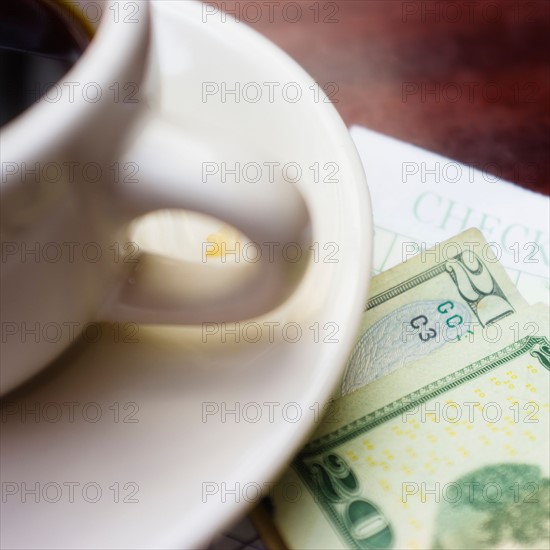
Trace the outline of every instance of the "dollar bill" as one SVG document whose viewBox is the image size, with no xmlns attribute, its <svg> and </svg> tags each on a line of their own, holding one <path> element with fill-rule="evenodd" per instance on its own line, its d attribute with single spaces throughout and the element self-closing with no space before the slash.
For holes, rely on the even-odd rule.
<svg viewBox="0 0 550 550">
<path fill-rule="evenodd" d="M 359 335 L 344 374 L 340 394 L 345 395 L 375 380 L 436 351 L 448 344 L 481 332 L 491 332 L 491 325 L 527 305 L 520 295 L 481 234 L 477 229 L 470 229 L 417 255 L 392 269 L 372 278 L 368 301 L 359 329 Z"/>
<path fill-rule="evenodd" d="M 337 400 L 336 413 L 323 423 L 280 481 L 289 488 L 286 499 L 274 499 L 274 523 L 289 548 L 426 549 L 548 548 L 550 523 L 549 408 L 550 355 L 549 312 L 546 306 L 533 306 L 497 322 L 490 342 L 481 333 L 455 343 Z"/>
</svg>

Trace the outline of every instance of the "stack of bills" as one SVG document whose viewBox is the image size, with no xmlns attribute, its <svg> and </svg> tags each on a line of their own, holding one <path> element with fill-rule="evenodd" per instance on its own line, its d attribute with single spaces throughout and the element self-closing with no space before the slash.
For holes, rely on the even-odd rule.
<svg viewBox="0 0 550 550">
<path fill-rule="evenodd" d="M 548 548 L 550 523 L 549 404 L 550 341 L 549 312 L 547 305 L 527 305 L 479 231 L 472 229 L 419 254 L 374 278 L 357 339 L 332 407 L 279 483 L 288 490 L 278 491 L 270 504 L 270 517 L 260 522 L 260 531 L 274 530 L 277 538 L 264 535 L 267 546 L 306 549 L 448 549 L 537 549 Z"/>
</svg>

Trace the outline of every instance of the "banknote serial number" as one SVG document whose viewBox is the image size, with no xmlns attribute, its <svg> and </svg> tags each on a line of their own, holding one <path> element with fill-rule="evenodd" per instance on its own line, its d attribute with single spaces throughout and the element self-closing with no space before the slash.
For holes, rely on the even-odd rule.
<svg viewBox="0 0 550 550">
<path fill-rule="evenodd" d="M 503 335 L 503 329 L 499 324 L 493 323 L 484 325 L 480 322 L 467 320 L 460 314 L 453 311 L 456 303 L 451 300 L 446 300 L 437 306 L 437 312 L 443 316 L 443 322 L 430 320 L 429 316 L 425 314 L 418 315 L 404 322 L 402 326 L 402 342 L 406 343 L 417 338 L 423 343 L 427 343 L 432 340 L 437 343 L 442 342 L 458 342 L 466 338 L 472 343 L 476 334 L 480 335 L 483 341 L 493 343 L 499 342 Z M 516 342 L 522 336 L 534 336 L 539 332 L 540 328 L 536 322 L 527 322 L 522 325 L 516 322 L 507 327 Z"/>
</svg>

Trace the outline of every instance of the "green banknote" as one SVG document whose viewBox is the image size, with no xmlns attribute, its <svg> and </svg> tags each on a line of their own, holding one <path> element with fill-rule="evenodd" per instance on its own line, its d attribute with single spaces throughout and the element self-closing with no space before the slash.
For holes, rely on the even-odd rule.
<svg viewBox="0 0 550 550">
<path fill-rule="evenodd" d="M 336 401 L 334 414 L 321 423 L 315 434 L 280 481 L 285 488 L 273 502 L 275 524 L 288 548 L 311 549 L 537 549 L 548 548 L 550 523 L 549 448 L 549 411 L 550 355 L 549 312 L 546 306 L 532 306 L 494 322 L 493 334 L 479 332 L 455 342 Z"/>
<path fill-rule="evenodd" d="M 345 371 L 339 395 L 345 395 L 373 381 L 434 352 L 448 344 L 481 333 L 492 333 L 492 325 L 526 305 L 500 264 L 492 249 L 477 229 L 470 229 L 373 278 L 368 302 L 359 330 L 359 335 Z"/>
</svg>

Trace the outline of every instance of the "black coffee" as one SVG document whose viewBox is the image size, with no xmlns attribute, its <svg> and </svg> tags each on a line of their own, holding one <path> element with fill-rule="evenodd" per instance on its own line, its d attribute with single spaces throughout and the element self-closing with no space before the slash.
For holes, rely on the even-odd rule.
<svg viewBox="0 0 550 550">
<path fill-rule="evenodd" d="M 0 127 L 9 122 L 33 104 L 70 70 L 90 42 L 91 37 L 83 23 L 72 13 L 53 0 L 0 0 Z"/>
</svg>

